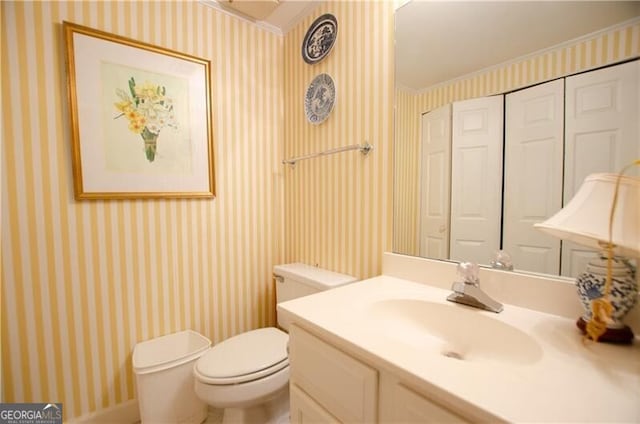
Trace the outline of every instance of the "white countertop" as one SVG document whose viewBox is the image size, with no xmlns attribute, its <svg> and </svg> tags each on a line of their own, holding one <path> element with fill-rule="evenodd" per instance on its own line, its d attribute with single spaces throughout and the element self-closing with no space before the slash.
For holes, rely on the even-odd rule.
<svg viewBox="0 0 640 424">
<path fill-rule="evenodd" d="M 504 305 L 504 312 L 497 314 L 445 301 L 451 291 L 384 275 L 339 288 L 278 304 L 278 309 L 295 323 L 312 330 L 329 342 L 374 366 L 392 373 L 437 402 L 454 409 L 473 420 L 502 420 L 510 422 L 640 422 L 640 342 L 637 337 L 632 347 L 597 343 L 583 344 L 582 337 L 573 320 L 511 305 Z M 500 345 L 500 340 L 495 340 L 497 355 L 492 353 L 476 356 L 472 352 L 462 360 L 445 356 L 415 335 L 415 328 L 378 316 L 374 306 L 387 299 L 405 299 L 428 302 L 459 309 L 463 314 L 478 313 L 478 326 L 489 318 L 509 324 L 516 341 L 512 346 Z"/>
</svg>

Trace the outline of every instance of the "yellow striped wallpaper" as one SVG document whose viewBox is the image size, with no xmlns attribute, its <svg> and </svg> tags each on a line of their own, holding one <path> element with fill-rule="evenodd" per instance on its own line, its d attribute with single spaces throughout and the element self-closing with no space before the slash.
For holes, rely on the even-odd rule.
<svg viewBox="0 0 640 424">
<path fill-rule="evenodd" d="M 216 342 L 239 332 L 274 323 L 272 267 L 283 259 L 283 182 L 281 161 L 283 153 L 284 38 L 193 1 L 81 1 L 75 2 L 1 1 L 2 129 L 2 290 L 1 321 L 2 343 L 2 402 L 63 402 L 66 420 L 135 398 L 131 356 L 136 342 L 188 328 L 194 329 Z M 70 21 L 212 60 L 212 98 L 217 196 L 214 200 L 157 200 L 75 201 L 73 197 L 70 134 L 61 21 Z"/>
<path fill-rule="evenodd" d="M 426 89 L 419 93 L 410 92 L 404 89 L 396 90 L 397 135 L 404 141 L 398 143 L 395 166 L 397 179 L 408 178 L 404 170 L 415 169 L 417 178 L 419 166 L 420 136 L 420 119 L 422 114 L 446 104 L 461 100 L 507 92 L 527 86 L 640 56 L 640 21 L 636 19 L 622 26 L 603 32 L 566 46 L 559 47 L 538 55 L 497 67 Z M 417 256 L 420 248 L 415 239 L 419 220 L 419 191 L 414 184 L 396 184 L 394 207 L 401 219 L 394 219 L 393 251 Z"/>
<path fill-rule="evenodd" d="M 382 253 L 391 248 L 393 124 L 393 2 L 350 2 L 325 2 L 284 37 L 284 91 L 285 95 L 284 122 L 284 154 L 286 158 L 369 141 L 375 149 L 365 157 L 354 151 L 298 162 L 293 170 L 288 166 L 283 169 L 285 185 L 285 262 L 300 261 L 363 278 L 380 274 Z M 337 40 L 330 54 L 321 62 L 309 66 L 301 57 L 301 46 L 307 29 L 316 18 L 325 13 L 331 13 L 337 18 L 338 26 Z M 333 78 L 336 88 L 336 102 L 332 113 L 324 123 L 314 125 L 307 122 L 304 112 L 304 97 L 307 87 L 314 77 L 325 72 Z"/>
<path fill-rule="evenodd" d="M 417 96 L 402 90 L 397 90 L 395 101 L 395 149 L 396 165 L 394 172 L 393 248 L 394 252 L 404 254 L 415 255 L 419 250 L 419 210 L 420 188 L 419 184 L 420 176 L 419 158 L 420 152 L 420 120 L 415 118 L 417 111 Z"/>
</svg>

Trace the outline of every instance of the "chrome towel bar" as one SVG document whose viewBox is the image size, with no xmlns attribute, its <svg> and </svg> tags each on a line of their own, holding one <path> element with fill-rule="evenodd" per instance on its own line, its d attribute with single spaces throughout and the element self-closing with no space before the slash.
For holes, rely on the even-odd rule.
<svg viewBox="0 0 640 424">
<path fill-rule="evenodd" d="M 363 155 L 367 155 L 374 147 L 367 142 L 361 144 L 357 144 L 335 148 L 324 151 L 291 158 L 283 160 L 282 163 L 286 165 L 291 165 L 293 168 L 298 161 L 310 159 L 318 157 L 323 156 L 354 150 L 359 150 Z"/>
</svg>

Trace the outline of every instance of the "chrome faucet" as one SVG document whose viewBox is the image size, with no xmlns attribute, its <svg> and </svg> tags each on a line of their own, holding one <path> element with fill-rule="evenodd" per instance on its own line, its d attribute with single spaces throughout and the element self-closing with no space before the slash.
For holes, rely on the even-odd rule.
<svg viewBox="0 0 640 424">
<path fill-rule="evenodd" d="M 478 276 L 479 268 L 478 264 L 467 262 L 461 262 L 458 266 L 457 271 L 464 281 L 460 282 L 453 282 L 452 287 L 453 293 L 448 296 L 446 300 L 498 313 L 503 310 L 503 305 L 490 297 L 486 293 L 480 289 Z"/>
</svg>

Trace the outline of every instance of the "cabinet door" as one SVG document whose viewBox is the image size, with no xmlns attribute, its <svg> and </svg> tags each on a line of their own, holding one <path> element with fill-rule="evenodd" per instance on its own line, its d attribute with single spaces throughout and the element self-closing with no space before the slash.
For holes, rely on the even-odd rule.
<svg viewBox="0 0 640 424">
<path fill-rule="evenodd" d="M 556 80 L 506 95 L 505 126 L 505 198 L 503 224 L 503 247 L 512 257 L 514 265 L 517 269 L 558 275 L 560 270 L 560 240 L 534 228 L 533 224 L 544 221 L 562 208 L 562 191 L 564 140 L 564 80 Z"/>
<path fill-rule="evenodd" d="M 386 410 L 381 410 L 381 421 L 387 423 L 394 424 L 401 423 L 405 424 L 414 423 L 426 424 L 455 423 L 465 423 L 468 422 L 456 414 L 424 397 L 410 389 L 401 383 L 388 381 L 386 387 L 382 388 L 383 397 L 385 396 L 389 398 L 381 401 L 381 406 Z"/>
<path fill-rule="evenodd" d="M 377 421 L 377 371 L 325 342 L 303 329 L 295 325 L 290 326 L 290 349 L 291 383 L 297 385 L 316 402 L 341 422 L 368 423 Z"/>
<path fill-rule="evenodd" d="M 294 384 L 290 384 L 290 420 L 291 424 L 312 424 L 316 423 L 321 424 L 328 424 L 339 423 L 339 421 L 323 408 L 303 391 Z"/>
<path fill-rule="evenodd" d="M 450 260 L 471 261 L 483 264 L 489 263 L 493 254 L 500 246 L 502 201 L 503 111 L 503 95 L 456 102 L 453 105 L 452 137 L 452 171 Z"/>
<path fill-rule="evenodd" d="M 423 115 L 422 120 L 421 182 L 420 225 L 420 256 L 438 259 L 449 259 L 449 241 L 450 233 L 449 229 L 450 201 L 451 151 L 451 105 L 446 105 Z"/>
<path fill-rule="evenodd" d="M 571 199 L 589 174 L 601 172 L 618 172 L 634 159 L 640 157 L 640 105 L 640 60 L 566 78 L 565 149 L 564 204 Z M 587 262 L 596 252 L 573 243 L 562 241 L 562 275 L 574 277 L 584 271 Z M 628 174 L 638 175 L 637 168 Z"/>
</svg>

